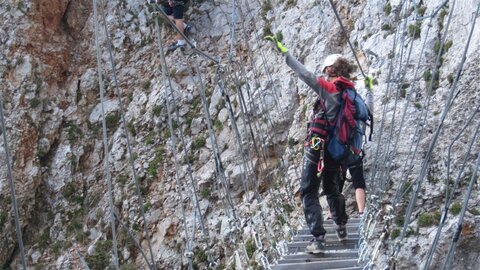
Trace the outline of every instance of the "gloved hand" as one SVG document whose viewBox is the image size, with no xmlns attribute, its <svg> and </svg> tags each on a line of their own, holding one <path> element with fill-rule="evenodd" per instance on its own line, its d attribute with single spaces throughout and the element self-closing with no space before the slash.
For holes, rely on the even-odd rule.
<svg viewBox="0 0 480 270">
<path fill-rule="evenodd" d="M 371 91 L 373 90 L 373 78 L 371 76 L 367 75 L 364 79 L 364 82 L 367 89 Z"/>
<path fill-rule="evenodd" d="M 277 49 L 277 50 L 283 54 L 287 53 L 288 51 L 289 50 L 285 47 L 283 45 L 275 36 L 268 35 L 270 36 L 266 36 L 265 39 L 274 42 Z"/>
</svg>

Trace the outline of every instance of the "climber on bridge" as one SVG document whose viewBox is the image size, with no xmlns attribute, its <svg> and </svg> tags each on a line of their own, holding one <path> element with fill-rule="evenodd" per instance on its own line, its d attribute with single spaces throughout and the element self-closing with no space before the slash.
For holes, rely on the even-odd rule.
<svg viewBox="0 0 480 270">
<path fill-rule="evenodd" d="M 173 21 L 180 32 L 186 34 L 191 31 L 191 25 L 184 22 L 183 16 L 186 9 L 186 5 L 189 0 L 163 0 L 163 8 L 164 12 L 168 15 L 168 18 Z M 179 48 L 184 49 L 187 43 L 183 36 L 181 34 L 177 33 L 176 37 L 176 41 L 170 45 L 167 49 L 167 54 L 174 51 Z"/>
<path fill-rule="evenodd" d="M 320 76 L 318 77 L 306 69 L 304 65 L 294 58 L 277 38 L 271 35 L 265 38 L 274 42 L 278 51 L 285 55 L 287 64 L 318 96 L 313 108 L 312 118 L 308 127 L 308 134 L 305 144 L 305 154 L 303 159 L 301 183 L 301 198 L 306 221 L 313 236 L 310 245 L 306 247 L 307 252 L 316 254 L 324 252 L 325 246 L 325 236 L 326 232 L 323 225 L 323 214 L 319 199 L 319 188 L 321 182 L 334 221 L 337 225 L 336 232 L 340 242 L 348 238 L 346 226 L 348 219 L 345 209 L 345 199 L 339 190 L 337 178 L 342 166 L 332 158 L 326 147 L 325 141 L 328 140 L 329 134 L 341 105 L 340 91 L 336 86 L 353 89 L 354 85 L 349 78 L 355 67 L 338 54 L 327 56 L 322 71 L 327 75 L 327 79 Z M 321 170 L 321 176 L 316 175 Z"/>
<path fill-rule="evenodd" d="M 363 158 L 356 163 L 348 166 L 342 164 L 342 174 L 339 180 L 339 191 L 342 192 L 343 190 L 344 183 L 347 178 L 347 169 L 350 174 L 350 180 L 355 190 L 355 195 L 358 211 L 360 218 L 363 214 L 365 209 L 366 197 L 365 188 L 366 190 L 366 184 L 364 176 L 363 162 Z M 366 106 L 370 114 L 374 113 L 373 112 L 373 92 L 372 94 L 373 86 L 373 78 L 369 76 L 364 79 L 365 87 L 361 87 L 356 89 L 358 94 L 364 98 Z M 370 123 L 371 126 L 373 123 Z"/>
</svg>

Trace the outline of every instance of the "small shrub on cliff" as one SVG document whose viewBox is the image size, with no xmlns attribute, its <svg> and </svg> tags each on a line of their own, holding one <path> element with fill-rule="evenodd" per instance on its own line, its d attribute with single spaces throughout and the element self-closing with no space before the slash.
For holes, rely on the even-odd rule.
<svg viewBox="0 0 480 270">
<path fill-rule="evenodd" d="M 440 213 L 439 211 L 436 211 L 432 213 L 428 212 L 420 214 L 420 215 L 418 218 L 418 226 L 421 227 L 427 227 L 438 224 L 439 223 Z"/>
<path fill-rule="evenodd" d="M 112 244 L 110 240 L 102 240 L 98 242 L 97 242 L 95 246 L 95 252 L 93 255 L 86 257 L 86 260 L 91 269 L 107 269 L 110 263 L 110 256 Z"/>
<path fill-rule="evenodd" d="M 251 239 L 250 239 L 245 242 L 245 249 L 249 258 L 253 258 L 252 257 L 256 249 L 256 246 L 253 240 Z"/>
<path fill-rule="evenodd" d="M 408 35 L 413 38 L 416 39 L 420 38 L 421 36 L 421 23 L 417 22 L 418 23 L 409 25 L 408 30 Z"/>
<path fill-rule="evenodd" d="M 461 212 L 462 206 L 459 202 L 456 202 L 452 204 L 450 208 L 450 212 L 455 216 L 459 214 Z"/>
<path fill-rule="evenodd" d="M 388 3 L 384 6 L 383 11 L 387 14 L 385 15 L 389 15 L 390 14 L 392 10 L 392 6 L 391 6 L 390 2 L 386 2 Z"/>
</svg>

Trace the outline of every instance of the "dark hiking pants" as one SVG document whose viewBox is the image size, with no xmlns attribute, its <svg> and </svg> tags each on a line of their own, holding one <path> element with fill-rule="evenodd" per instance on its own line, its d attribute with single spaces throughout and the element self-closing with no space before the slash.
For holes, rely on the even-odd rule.
<svg viewBox="0 0 480 270">
<path fill-rule="evenodd" d="M 322 182 L 323 191 L 327 197 L 327 201 L 332 214 L 333 219 L 337 225 L 343 225 L 347 223 L 348 219 L 345 209 L 345 199 L 338 189 L 338 183 L 336 178 L 340 172 L 340 165 L 334 161 L 326 150 L 324 160 L 324 169 L 320 177 L 317 176 L 318 163 L 320 159 L 320 149 L 316 150 L 306 145 L 303 163 L 303 167 L 301 183 L 301 197 L 306 221 L 313 236 L 324 235 L 326 232 L 323 226 L 323 220 L 322 209 L 319 202 L 319 192 L 320 182 Z"/>
</svg>

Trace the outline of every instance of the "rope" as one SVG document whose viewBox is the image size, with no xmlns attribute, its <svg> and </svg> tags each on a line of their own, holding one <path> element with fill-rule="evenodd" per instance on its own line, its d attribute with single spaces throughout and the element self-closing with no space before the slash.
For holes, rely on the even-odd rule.
<svg viewBox="0 0 480 270">
<path fill-rule="evenodd" d="M 171 136 L 171 150 L 174 158 L 175 170 L 175 175 L 176 183 L 180 199 L 180 206 L 183 219 L 186 243 L 186 248 L 187 252 L 191 251 L 190 243 L 190 239 L 187 226 L 187 222 L 185 210 L 183 203 L 183 199 L 182 188 L 181 183 L 179 177 L 179 167 L 177 154 L 176 149 L 176 139 L 174 131 L 172 122 L 171 109 L 171 105 L 168 99 L 168 94 L 165 99 L 168 116 L 168 123 L 169 129 Z M 168 83 L 168 87 L 170 87 L 171 93 L 173 93 L 173 87 L 171 83 L 170 79 L 167 75 L 168 71 L 164 51 L 163 46 L 161 40 L 161 33 L 159 25 L 157 20 L 155 20 L 155 28 L 157 37 L 157 41 L 159 49 L 160 59 L 161 57 L 162 79 L 164 82 Z M 189 269 L 193 269 L 193 262 L 191 257 L 188 258 L 189 265 Z M 176 98 L 172 95 L 172 99 Z"/>
<path fill-rule="evenodd" d="M 14 214 L 15 220 L 16 234 L 19 247 L 23 270 L 27 269 L 26 259 L 24 249 L 22 232 L 21 228 L 19 215 L 17 203 L 15 192 L 15 188 L 13 180 L 11 157 L 6 134 L 7 130 L 6 127 L 6 123 L 4 118 L 3 97 L 2 91 L 0 91 L 0 110 L 1 130 L 5 152 L 5 156 L 7 171 L 7 175 L 9 186 L 12 202 L 12 206 Z"/>
<path fill-rule="evenodd" d="M 386 169 L 380 178 L 382 184 L 380 190 L 384 189 L 385 183 L 392 167 L 391 165 L 394 159 L 391 155 L 397 155 L 400 137 L 403 133 L 402 132 L 405 122 L 405 118 L 407 114 L 407 108 L 409 107 L 411 98 L 417 93 L 417 80 L 414 80 L 413 86 L 407 98 L 407 102 L 405 103 L 401 121 L 399 127 L 396 137 L 393 150 L 392 152 L 388 151 L 391 139 L 393 136 L 392 131 L 393 133 L 394 120 L 392 116 L 392 128 L 390 138 L 388 141 L 387 154 L 383 163 L 387 164 L 385 167 Z M 417 78 L 423 56 L 423 54 L 432 24 L 433 17 L 430 17 L 427 30 L 423 44 L 420 53 L 420 57 L 416 66 L 413 78 Z M 400 192 L 402 191 L 406 181 L 402 181 L 401 186 L 397 191 L 394 202 L 394 207 L 395 209 L 399 198 Z M 409 54 L 405 65 L 408 69 L 408 65 L 413 46 L 413 42 L 410 47 Z M 398 84 L 402 87 L 406 74 L 406 70 L 405 70 L 401 79 Z M 398 99 L 398 89 L 397 94 L 395 104 Z M 400 179 L 404 179 L 403 177 Z"/>
<path fill-rule="evenodd" d="M 438 242 L 440 234 L 448 212 L 448 208 L 453 198 L 454 193 L 459 184 L 460 180 L 467 158 L 468 153 L 470 152 L 480 128 L 480 124 L 479 124 L 468 148 L 467 154 L 465 156 L 464 162 L 455 182 L 455 184 L 445 203 L 444 211 L 433 243 L 429 251 L 426 263 L 424 269 L 426 270 L 430 265 L 433 254 Z M 468 40 L 462 58 L 461 62 L 458 68 L 452 89 L 450 93 L 449 100 L 453 99 L 452 98 L 453 92 L 456 87 L 460 77 L 463 65 L 466 59 L 466 54 L 468 50 L 471 39 L 475 26 L 476 19 L 479 13 L 480 7 L 480 3 L 479 3 L 475 14 L 473 20 Z M 475 111 L 470 119 L 471 122 L 480 108 L 480 104 Z M 465 209 L 469 198 L 471 190 L 469 190 L 469 194 L 467 198 L 466 196 L 464 207 Z M 447 109 L 446 108 L 442 114 L 442 124 L 445 118 Z M 448 157 L 450 157 L 450 152 L 453 142 L 452 143 L 449 148 L 449 152 Z M 461 131 L 462 132 L 464 131 L 469 122 L 465 126 Z M 456 139 L 460 138 L 460 133 Z M 448 256 L 446 261 L 449 262 Z M 469 189 L 471 189 L 471 182 Z M 448 188 L 447 189 L 447 195 L 448 193 Z M 446 186 L 448 187 L 448 182 Z M 464 215 L 463 208 L 462 210 Z M 478 168 L 478 161 L 477 166 Z M 450 249 L 449 254 L 450 256 Z M 476 175 L 476 169 L 475 172 Z"/>
<path fill-rule="evenodd" d="M 477 175 L 480 164 L 480 153 L 477 153 L 478 156 L 473 174 L 470 180 L 468 190 L 466 196 L 465 196 L 458 223 L 457 224 L 455 233 L 454 233 L 452 241 L 449 247 L 445 261 L 442 270 L 451 269 L 450 267 L 452 262 L 452 258 L 455 252 L 456 246 L 463 228 L 463 222 L 466 211 L 468 206 L 468 202 L 470 198 L 473 189 L 473 185 L 477 182 Z M 477 13 L 478 15 L 478 8 Z"/>
<path fill-rule="evenodd" d="M 236 13 L 236 1 L 234 0 L 232 0 L 231 17 L 232 18 L 230 24 L 230 47 L 228 55 L 229 62 L 232 62 L 234 54 L 233 55 L 234 47 L 235 31 Z"/>
<path fill-rule="evenodd" d="M 147 263 L 148 261 L 148 259 L 139 243 L 135 237 L 132 233 L 129 227 L 124 224 L 118 216 L 116 213 L 115 216 L 118 222 L 119 222 L 135 245 L 140 252 L 140 253 L 145 260 Z M 156 269 L 155 263 L 153 260 L 153 265 L 148 264 L 148 265 L 151 270 Z"/>
<path fill-rule="evenodd" d="M 97 65 L 97 70 L 99 78 L 100 95 L 102 118 L 103 143 L 104 145 L 104 169 L 106 176 L 108 188 L 109 203 L 110 209 L 110 222 L 111 224 L 114 261 L 115 269 L 119 270 L 118 254 L 115 224 L 114 209 L 113 190 L 110 171 L 109 164 L 109 149 L 107 135 L 106 121 L 105 117 L 104 100 L 104 85 L 102 76 L 101 65 L 101 61 L 99 41 L 99 25 L 97 11 L 97 0 L 93 0 L 94 15 L 95 35 L 95 42 Z"/>
<path fill-rule="evenodd" d="M 416 95 L 418 87 L 418 80 L 414 80 L 414 82 L 411 86 L 411 90 L 406 100 L 403 111 L 399 129 L 396 139 L 393 154 L 397 153 L 399 142 L 405 122 L 405 119 L 407 115 L 407 110 L 410 104 L 411 99 Z M 413 78 L 417 78 L 424 52 L 428 38 L 425 38 L 420 53 L 420 57 L 416 66 L 415 72 L 414 73 Z M 402 181 L 400 188 L 397 188 L 397 191 L 393 205 L 395 209 L 400 197 L 399 191 L 403 190 L 407 178 L 405 176 L 405 181 Z M 426 36 L 428 37 L 431 27 L 432 18 L 430 20 L 427 30 Z M 388 170 L 387 175 L 389 174 L 390 170 L 390 162 L 387 166 Z M 405 165 L 409 160 L 407 155 L 407 157 L 405 161 Z M 412 43 L 411 49 L 414 47 Z M 403 177 L 400 179 L 404 179 Z"/>
<path fill-rule="evenodd" d="M 74 244 L 75 247 L 74 247 L 77 254 L 79 258 L 81 264 L 85 270 L 90 270 L 90 269 L 87 263 L 84 258 L 78 250 L 77 248 L 77 244 L 75 240 L 73 240 Z"/>
<path fill-rule="evenodd" d="M 185 34 L 180 31 L 176 26 L 168 17 L 168 16 L 158 4 L 154 3 L 151 5 L 153 5 L 156 11 L 156 13 L 160 14 L 163 18 L 165 20 L 170 24 L 173 28 L 191 47 L 194 51 L 205 58 L 210 60 L 217 64 L 219 64 L 219 60 L 216 59 L 204 52 L 198 49 L 195 44 L 194 44 L 187 38 Z"/>
<path fill-rule="evenodd" d="M 220 68 L 217 70 L 216 81 L 219 87 L 223 97 L 226 102 L 227 106 L 228 115 L 235 135 L 237 139 L 237 143 L 238 147 L 237 150 L 238 154 L 242 157 L 242 177 L 243 187 L 246 194 L 249 190 L 247 176 L 248 170 L 246 167 L 246 163 L 247 163 L 244 149 L 242 145 L 242 139 L 238 128 L 233 110 L 233 106 L 232 105 L 228 94 L 226 91 L 224 78 L 221 74 Z"/>
<path fill-rule="evenodd" d="M 198 86 L 202 104 L 206 119 L 210 142 L 212 146 L 213 156 L 214 154 L 215 167 L 217 176 L 220 180 L 220 184 L 224 192 L 224 198 L 226 199 L 225 208 L 227 214 L 232 216 L 236 221 L 237 218 L 234 204 L 229 191 L 229 181 L 225 174 L 215 133 L 213 127 L 213 122 L 208 108 L 208 104 L 205 92 L 205 87 L 203 81 L 201 77 L 200 69 L 196 60 L 194 64 L 194 69 L 197 75 L 198 79 Z M 190 69 L 190 65 L 188 70 L 191 77 L 193 78 Z"/>
<path fill-rule="evenodd" d="M 339 15 L 335 6 L 335 5 L 332 0 L 329 0 L 335 15 L 339 23 L 343 33 L 345 37 L 346 38 L 350 48 L 351 49 L 359 68 L 364 78 L 367 78 L 367 76 L 364 71 L 360 63 L 353 46 L 351 42 L 344 26 Z M 319 5 L 319 9 L 321 9 Z"/>
<path fill-rule="evenodd" d="M 466 153 L 461 167 L 459 171 L 453 188 L 450 194 L 446 197 L 447 199 L 444 206 L 440 220 L 433 243 L 430 247 L 425 264 L 423 268 L 424 270 L 428 270 L 439 240 L 441 232 L 447 217 L 449 208 L 453 199 L 455 190 L 457 189 L 460 183 L 462 175 L 468 159 L 468 155 L 469 155 L 472 149 L 473 145 L 476 141 L 477 136 L 480 129 L 480 123 L 479 123 L 473 136 L 471 140 Z M 478 107 L 477 109 L 472 115 L 469 122 L 465 126 L 465 127 L 469 125 L 478 111 Z M 452 146 L 455 141 L 459 138 L 465 129 L 464 127 L 457 136 L 450 146 Z M 449 177 L 446 181 L 446 186 L 449 187 Z M 448 165 L 450 165 L 450 160 L 448 160 Z"/>
<path fill-rule="evenodd" d="M 385 103 L 383 107 L 382 119 L 379 130 L 379 134 L 377 139 L 378 143 L 375 152 L 373 164 L 372 175 L 370 178 L 373 185 L 374 190 L 376 190 L 375 194 L 380 196 L 380 188 L 379 190 L 380 183 L 377 184 L 376 178 L 377 168 L 379 164 L 378 160 L 380 159 L 380 147 L 382 142 L 383 136 L 384 127 L 386 119 L 387 109 L 387 104 Z M 397 45 L 398 31 L 396 31 L 394 36 L 394 40 L 393 47 L 392 51 L 394 55 L 391 60 L 389 65 L 389 69 L 387 77 L 387 82 L 388 82 L 386 91 L 385 95 L 387 98 L 390 94 L 391 79 L 392 77 L 394 64 L 393 63 L 396 57 L 396 53 L 395 55 Z M 402 7 L 406 0 L 405 0 L 399 5 Z"/>
<path fill-rule="evenodd" d="M 270 66 L 269 66 L 264 53 L 263 50 L 259 50 L 262 61 L 262 63 L 266 73 L 268 81 L 271 87 L 274 87 L 274 83 L 270 72 Z M 285 114 L 283 108 L 281 108 L 279 98 L 276 89 L 271 89 L 275 102 L 277 108 L 280 114 L 280 116 L 283 120 L 285 118 Z M 262 47 L 260 45 L 260 37 L 259 37 L 255 22 L 256 22 L 256 19 L 252 17 L 252 12 L 248 12 L 248 15 L 254 29 L 253 31 L 255 39 L 256 42 L 258 47 Z M 245 5 L 247 9 L 247 10 L 251 10 L 249 5 L 248 2 L 250 1 L 245 1 Z M 240 16 L 241 19 L 244 16 Z"/>
<path fill-rule="evenodd" d="M 148 229 L 148 221 L 146 218 L 144 208 L 144 201 L 141 190 L 134 164 L 133 153 L 127 128 L 127 122 L 125 116 L 125 110 L 122 102 L 121 97 L 118 80 L 116 75 L 117 73 L 113 57 L 112 48 L 112 44 L 110 39 L 110 35 L 108 30 L 107 23 L 103 6 L 103 1 L 99 1 L 101 6 L 100 11 L 102 18 L 104 22 L 104 29 L 109 57 L 110 62 L 112 70 L 115 89 L 115 92 L 119 100 L 119 104 L 120 114 L 127 146 L 129 161 L 133 178 L 135 183 L 136 191 L 139 200 L 140 210 L 142 216 L 144 227 L 143 229 L 146 237 L 151 259 L 152 264 L 148 263 L 148 259 L 145 257 L 146 261 L 149 265 L 151 269 L 155 269 L 155 261 Z M 140 248 L 140 250 L 143 255 L 143 251 Z"/>
<path fill-rule="evenodd" d="M 407 224 L 409 223 L 411 214 L 414 206 L 422 183 L 424 179 L 426 174 L 426 170 L 429 168 L 431 155 L 432 155 L 433 149 L 436 144 L 439 134 L 443 126 L 446 117 L 452 104 L 453 99 L 453 95 L 458 83 L 464 63 L 466 59 L 466 54 L 470 45 L 471 38 L 475 27 L 475 18 L 473 22 L 464 52 L 463 53 L 462 59 L 457 70 L 457 75 L 454 81 L 449 94 L 445 107 L 442 113 L 440 122 L 434 134 L 433 138 L 430 143 L 424 162 L 423 162 L 421 171 L 417 179 L 417 183 L 413 194 L 410 201 L 407 213 L 405 217 L 405 223 L 401 235 L 402 239 L 405 232 Z M 452 16 L 456 1 L 455 0 L 452 6 L 452 11 L 449 17 L 449 22 Z M 477 9 L 476 15 L 478 15 L 478 8 Z M 429 87 L 432 88 L 432 85 Z M 480 5 L 478 6 L 480 9 Z"/>
</svg>

